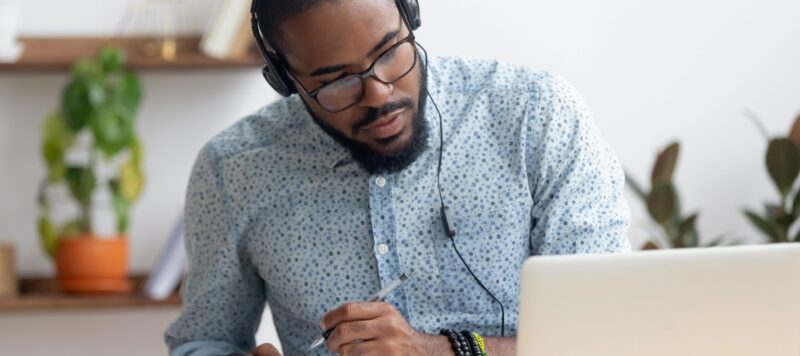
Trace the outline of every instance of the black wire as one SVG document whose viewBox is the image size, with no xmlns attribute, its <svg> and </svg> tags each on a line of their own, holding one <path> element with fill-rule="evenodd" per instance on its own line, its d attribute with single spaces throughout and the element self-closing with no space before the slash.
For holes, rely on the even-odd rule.
<svg viewBox="0 0 800 356">
<path fill-rule="evenodd" d="M 442 165 L 443 155 L 443 122 L 442 117 L 437 105 L 429 92 L 426 87 L 426 92 L 428 96 L 433 104 L 436 110 L 439 117 L 440 140 L 439 155 L 438 159 L 437 176 L 437 188 L 440 199 L 441 205 L 443 208 L 445 205 L 441 188 L 440 175 Z"/>
<path fill-rule="evenodd" d="M 443 147 L 443 121 L 442 116 L 439 110 L 438 106 L 426 86 L 425 91 L 427 95 L 431 100 L 437 113 L 439 118 L 440 142 L 438 163 L 437 172 L 437 183 L 438 193 L 440 198 L 441 206 L 445 206 L 443 199 L 441 188 L 440 175 L 442 165 Z M 423 51 L 424 57 L 426 75 L 426 80 L 429 79 L 430 73 L 428 70 L 428 57 L 427 50 L 421 45 L 415 41 L 416 45 L 420 47 Z"/>
<path fill-rule="evenodd" d="M 500 307 L 501 311 L 501 337 L 504 337 L 504 308 L 501 302 L 489 291 L 472 271 L 468 264 L 465 261 L 456 247 L 454 238 L 451 238 L 451 242 L 455 251 L 462 262 L 469 272 L 484 291 L 496 302 L 497 302 Z"/>
<path fill-rule="evenodd" d="M 439 155 L 437 173 L 437 187 L 442 208 L 446 208 L 444 203 L 440 180 L 440 174 L 442 165 L 443 149 L 443 120 L 437 104 L 430 93 L 426 88 L 425 90 L 427 95 L 431 100 L 437 113 L 439 118 L 440 140 Z M 475 275 L 458 250 L 456 246 L 454 237 L 449 237 L 453 247 L 457 255 L 468 271 L 483 290 L 500 306 L 501 312 L 501 337 L 504 337 L 504 308 L 502 304 L 484 285 L 476 275 Z M 424 47 L 417 43 L 417 44 L 423 51 L 425 58 L 425 70 L 428 71 L 428 59 L 427 52 Z"/>
</svg>

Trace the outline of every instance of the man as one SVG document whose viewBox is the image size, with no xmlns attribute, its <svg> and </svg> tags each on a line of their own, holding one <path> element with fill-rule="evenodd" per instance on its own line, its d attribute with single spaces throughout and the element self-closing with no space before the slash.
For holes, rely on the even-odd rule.
<svg viewBox="0 0 800 356">
<path fill-rule="evenodd" d="M 450 338 L 439 334 L 442 329 L 469 330 L 482 336 L 489 355 L 509 355 L 515 352 L 520 266 L 530 255 L 614 252 L 628 250 L 629 211 L 622 195 L 623 177 L 620 165 L 597 131 L 577 93 L 557 76 L 495 61 L 476 61 L 453 58 L 428 58 L 414 41 L 412 19 L 405 17 L 400 0 L 264 0 L 257 3 L 258 27 L 264 35 L 265 50 L 278 61 L 285 85 L 298 93 L 251 114 L 206 144 L 194 166 L 187 195 L 186 240 L 192 263 L 184 287 L 184 310 L 165 335 L 173 355 L 278 354 L 271 344 L 256 348 L 254 337 L 265 302 L 269 304 L 285 355 L 299 355 L 326 330 L 334 330 L 323 346 L 311 354 L 374 355 L 453 355 Z M 410 279 L 381 302 L 361 302 L 403 273 Z M 456 231 L 451 241 L 440 208 L 447 204 Z"/>
</svg>

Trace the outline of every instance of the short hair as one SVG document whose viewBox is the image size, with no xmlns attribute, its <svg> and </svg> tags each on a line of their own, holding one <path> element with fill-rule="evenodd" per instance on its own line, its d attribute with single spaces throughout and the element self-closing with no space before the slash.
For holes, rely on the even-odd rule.
<svg viewBox="0 0 800 356">
<path fill-rule="evenodd" d="M 255 10 L 258 18 L 258 25 L 263 35 L 273 50 L 280 51 L 285 48 L 285 44 L 279 30 L 280 25 L 292 17 L 322 4 L 337 2 L 341 0 L 253 0 L 256 6 Z"/>
</svg>

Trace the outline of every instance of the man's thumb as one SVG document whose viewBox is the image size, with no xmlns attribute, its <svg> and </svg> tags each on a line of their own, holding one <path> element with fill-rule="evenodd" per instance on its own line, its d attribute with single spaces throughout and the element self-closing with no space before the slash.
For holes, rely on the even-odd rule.
<svg viewBox="0 0 800 356">
<path fill-rule="evenodd" d="M 267 343 L 266 343 L 259 346 L 254 350 L 253 351 L 252 355 L 255 356 L 281 356 L 280 352 L 271 344 Z"/>
</svg>

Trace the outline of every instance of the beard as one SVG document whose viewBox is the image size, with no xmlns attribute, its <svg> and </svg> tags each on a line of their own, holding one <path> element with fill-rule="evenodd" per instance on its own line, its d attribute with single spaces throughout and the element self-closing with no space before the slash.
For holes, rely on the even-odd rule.
<svg viewBox="0 0 800 356">
<path fill-rule="evenodd" d="M 369 145 L 349 138 L 344 134 L 324 122 L 306 105 L 307 110 L 314 121 L 320 127 L 339 144 L 349 150 L 354 160 L 364 169 L 371 174 L 395 173 L 406 168 L 415 161 L 427 149 L 428 127 L 424 115 L 426 103 L 425 96 L 427 92 L 427 76 L 425 66 L 419 61 L 421 71 L 419 85 L 418 110 L 412 114 L 411 137 L 408 142 L 393 152 L 386 154 L 373 150 Z M 396 102 L 389 102 L 379 108 L 369 108 L 368 112 L 352 126 L 353 133 L 377 120 L 384 115 L 399 109 L 413 107 L 411 100 L 407 98 Z M 380 144 L 387 145 L 397 139 L 399 135 L 376 141 Z"/>
</svg>

